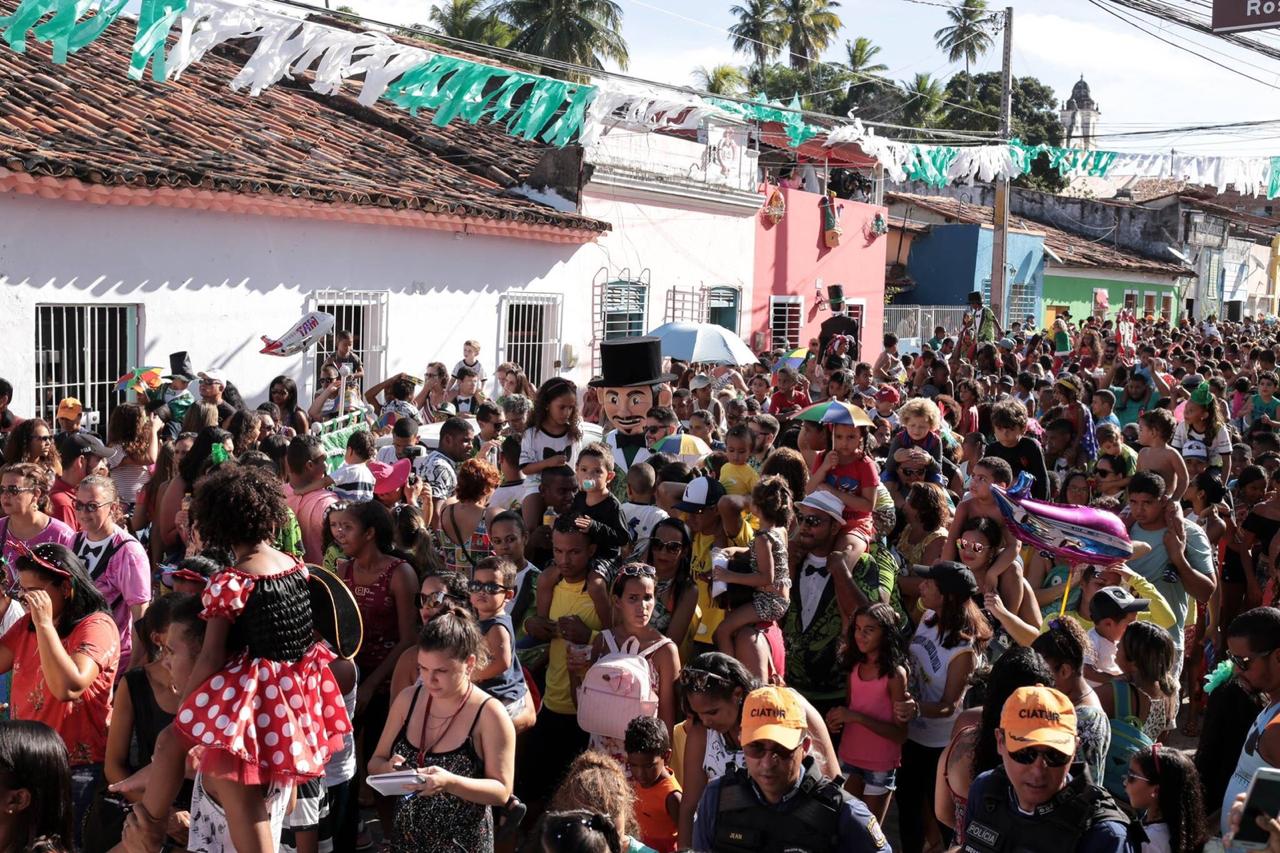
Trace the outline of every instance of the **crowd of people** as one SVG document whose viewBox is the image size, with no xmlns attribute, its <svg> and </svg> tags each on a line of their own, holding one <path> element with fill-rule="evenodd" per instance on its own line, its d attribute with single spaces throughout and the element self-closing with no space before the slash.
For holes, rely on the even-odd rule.
<svg viewBox="0 0 1280 853">
<path fill-rule="evenodd" d="M 807 355 L 765 351 L 753 365 L 681 363 L 646 336 L 602 343 L 599 375 L 584 388 L 555 376 L 534 387 L 518 364 L 485 367 L 479 343 L 468 341 L 461 361 L 368 384 L 350 334 L 340 331 L 309 405 L 286 375 L 252 391 L 176 352 L 163 382 L 114 407 L 102 437 L 82 425 L 83 405 L 65 398 L 51 423 L 13 410 L 13 385 L 0 379 L 0 545 L 6 573 L 0 611 L 0 851 L 298 851 L 889 851 L 1049 851 L 1187 853 L 1234 842 L 1245 792 L 1259 768 L 1280 767 L 1280 397 L 1275 366 L 1280 329 L 1267 323 L 1095 317 L 1002 323 L 977 297 L 959 329 L 939 328 L 911 354 L 890 334 L 874 363 L 856 360 L 857 342 L 811 340 Z M 1034 498 L 1113 514 L 1128 531 L 1133 556 L 1089 562 L 1026 544 L 1005 515 L 1002 493 L 1027 473 Z M 1254 814 L 1273 852 L 1280 853 L 1280 821 Z"/>
</svg>

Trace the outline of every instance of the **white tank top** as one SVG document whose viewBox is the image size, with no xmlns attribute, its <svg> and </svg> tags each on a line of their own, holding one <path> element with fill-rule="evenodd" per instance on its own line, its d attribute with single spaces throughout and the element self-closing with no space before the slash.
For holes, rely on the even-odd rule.
<svg viewBox="0 0 1280 853">
<path fill-rule="evenodd" d="M 1229 830 L 1228 821 L 1231 807 L 1238 795 L 1246 792 L 1255 773 L 1260 768 L 1269 766 L 1261 756 L 1259 745 L 1263 732 L 1280 714 L 1280 702 L 1275 702 L 1261 712 L 1252 725 L 1242 747 L 1235 770 L 1228 783 L 1222 805 L 1221 831 L 1225 834 Z"/>
<path fill-rule="evenodd" d="M 925 623 L 937 615 L 932 611 L 926 611 L 913 636 L 909 648 L 912 663 L 911 674 L 911 693 L 918 701 L 938 703 L 944 695 L 949 667 L 954 657 L 972 650 L 972 644 L 964 641 L 952 648 L 943 648 L 938 625 L 930 626 Z M 960 712 L 964 691 L 955 703 L 955 710 L 948 717 L 930 718 L 918 717 L 909 723 L 908 735 L 910 740 L 926 747 L 938 748 L 945 747 L 949 741 L 955 719 Z"/>
</svg>

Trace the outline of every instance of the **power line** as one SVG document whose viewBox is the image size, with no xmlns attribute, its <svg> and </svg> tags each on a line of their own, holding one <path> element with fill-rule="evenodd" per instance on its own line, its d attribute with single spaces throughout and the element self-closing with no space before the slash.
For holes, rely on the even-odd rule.
<svg viewBox="0 0 1280 853">
<path fill-rule="evenodd" d="M 758 103 L 749 98 L 730 95 L 716 95 L 698 90 L 690 86 L 679 86 L 604 69 L 593 68 L 469 40 L 422 28 L 404 26 L 354 13 L 322 9 L 297 0 L 271 0 L 276 3 L 357 23 L 397 31 L 418 39 L 434 40 L 474 54 L 507 62 L 551 68 L 575 75 L 605 77 L 662 89 L 749 105 Z M 845 123 L 849 121 L 849 116 L 840 116 L 781 105 L 770 105 L 775 109 L 823 120 Z M 982 132 L 916 128 L 905 128 L 896 124 L 893 128 L 928 132 L 934 135 L 970 140 Z M 864 126 L 891 127 L 887 124 L 865 121 Z"/>
<path fill-rule="evenodd" d="M 703 21 L 688 17 L 664 8 L 652 5 L 642 0 L 627 0 L 638 6 L 667 15 L 679 20 L 706 28 L 736 39 L 740 38 L 727 29 Z M 828 62 L 815 58 L 807 58 L 811 63 L 841 69 L 860 77 L 866 78 L 875 76 L 854 72 L 850 72 L 837 64 Z M 944 100 L 940 103 L 962 110 L 986 117 L 988 115 L 960 104 Z M 763 46 L 775 51 L 777 47 L 756 39 L 741 38 L 742 41 Z M 887 81 L 893 86 L 910 95 L 911 91 L 904 86 L 893 81 Z"/>
<path fill-rule="evenodd" d="M 1088 0 L 1092 5 L 1148 35 L 1164 43 L 1177 49 L 1188 53 L 1225 70 L 1273 89 L 1280 90 L 1280 86 L 1272 84 L 1199 53 L 1186 46 L 1170 40 L 1146 28 L 1140 24 L 1103 4 L 1100 0 Z M 1121 5 L 1131 6 L 1129 0 L 1109 0 Z"/>
</svg>

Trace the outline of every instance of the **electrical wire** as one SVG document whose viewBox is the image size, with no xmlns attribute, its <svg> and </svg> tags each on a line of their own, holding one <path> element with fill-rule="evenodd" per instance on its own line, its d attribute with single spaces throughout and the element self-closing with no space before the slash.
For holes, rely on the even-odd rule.
<svg viewBox="0 0 1280 853">
<path fill-rule="evenodd" d="M 1186 46 L 1170 40 L 1146 28 L 1137 22 L 1112 9 L 1105 5 L 1099 0 L 1087 0 L 1094 6 L 1152 37 L 1164 43 L 1177 49 L 1188 53 L 1225 70 L 1273 89 L 1280 90 L 1280 86 L 1265 81 L 1199 53 Z"/>
<path fill-rule="evenodd" d="M 323 14 L 363 25 L 370 25 L 402 33 L 415 38 L 439 41 L 460 50 L 514 64 L 541 66 L 580 76 L 597 76 L 621 80 L 655 88 L 719 99 L 742 104 L 758 103 L 748 98 L 730 95 L 713 95 L 688 86 L 680 86 L 642 78 L 620 72 L 593 68 L 481 43 L 428 30 L 400 25 L 350 12 L 322 9 L 297 0 L 270 0 L 281 5 Z M 776 109 L 822 120 L 844 123 L 849 121 L 849 116 L 841 116 L 810 110 L 792 108 L 784 105 L 771 105 Z M 971 139 L 975 132 L 938 130 L 936 135 L 953 136 L 958 139 Z M 889 126 L 864 120 L 866 126 L 885 127 Z M 984 115 L 961 105 L 955 105 L 959 108 Z M 905 128 L 922 131 L 931 130 L 922 128 Z"/>
</svg>

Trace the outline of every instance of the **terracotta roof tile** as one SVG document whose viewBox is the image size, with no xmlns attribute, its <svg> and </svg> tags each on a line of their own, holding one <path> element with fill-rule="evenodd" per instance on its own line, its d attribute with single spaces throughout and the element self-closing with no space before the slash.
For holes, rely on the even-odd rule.
<svg viewBox="0 0 1280 853">
<path fill-rule="evenodd" d="M 515 138 L 496 128 L 457 122 L 440 129 L 431 124 L 429 110 L 414 117 L 387 103 L 365 109 L 349 96 L 320 95 L 309 89 L 309 78 L 281 82 L 255 97 L 228 88 L 246 54 L 236 47 L 219 48 L 188 69 L 178 83 L 133 82 L 125 74 L 131 49 L 133 21 L 114 22 L 97 41 L 69 58 L 65 66 L 52 65 L 48 46 L 30 39 L 25 55 L 0 46 L 0 168 L 99 184 L 206 189 L 239 194 L 266 193 L 321 202 L 459 215 L 467 218 L 600 232 L 610 225 L 511 195 L 550 148 Z M 12 13 L 13 1 L 0 2 L 0 14 Z"/>
<path fill-rule="evenodd" d="M 1061 258 L 1065 267 L 1106 269 L 1194 277 L 1194 272 L 1175 264 L 1151 259 L 1133 252 L 1089 240 L 1046 224 L 1011 215 L 1008 220 L 1011 228 L 1044 234 L 1046 246 Z M 990 224 L 993 220 L 992 208 L 973 204 L 945 196 L 924 196 L 912 194 L 886 192 L 885 197 L 886 204 L 896 203 L 913 206 L 959 222 L 978 224 Z"/>
</svg>

